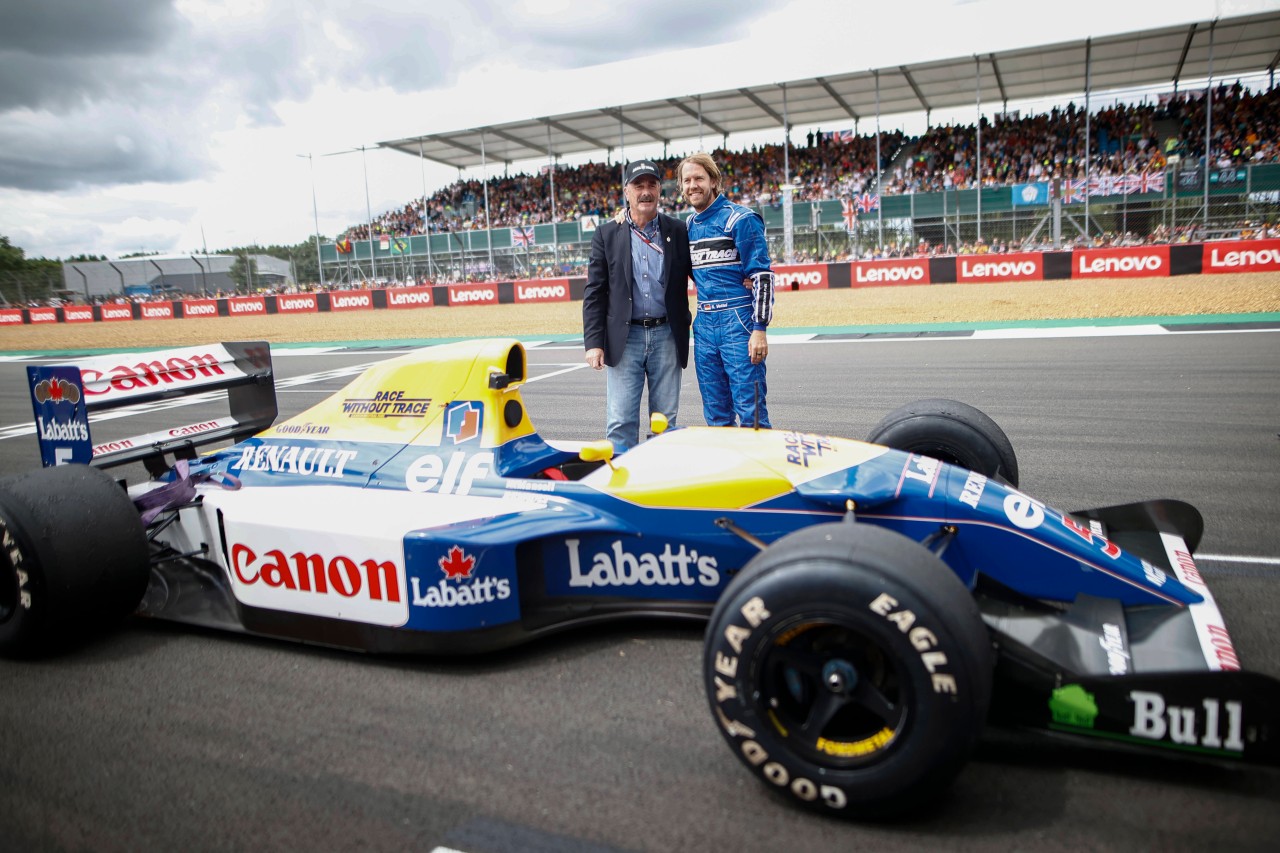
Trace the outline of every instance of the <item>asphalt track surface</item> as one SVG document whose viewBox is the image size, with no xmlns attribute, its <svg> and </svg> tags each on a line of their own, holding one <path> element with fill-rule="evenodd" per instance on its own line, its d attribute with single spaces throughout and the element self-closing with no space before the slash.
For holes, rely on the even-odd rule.
<svg viewBox="0 0 1280 853">
<path fill-rule="evenodd" d="M 700 680 L 701 629 L 692 625 L 633 623 L 568 634 L 510 652 L 469 660 L 389 660 L 131 620 L 117 632 L 54 659 L 31 663 L 0 661 L 0 850 L 459 850 L 477 853 L 556 850 L 1273 849 L 1280 832 L 1280 772 L 1068 748 L 1057 743 L 992 733 L 944 800 L 897 824 L 860 824 L 808 814 L 764 789 L 727 750 L 709 713 Z M 828 337 L 818 341 L 773 339 L 769 401 L 775 426 L 860 437 L 891 407 L 927 395 L 963 399 L 995 417 L 1017 448 L 1024 490 L 1065 510 L 1160 497 L 1186 498 L 1204 513 L 1207 530 L 1198 556 L 1245 666 L 1280 678 L 1280 330 L 1234 326 L 1231 331 L 1146 329 L 1042 330 L 990 339 L 979 336 Z M 604 376 L 582 367 L 580 342 L 531 346 L 531 378 L 523 393 L 534 423 L 549 438 L 591 439 L 602 433 Z M 281 416 L 293 414 L 344 385 L 353 368 L 395 354 L 373 349 L 276 352 Z M 11 473 L 38 465 L 22 361 L 0 361 L 0 471 Z M 143 433 L 221 413 L 193 406 L 95 424 L 94 440 Z M 685 375 L 682 419 L 701 422 L 696 381 Z"/>
</svg>

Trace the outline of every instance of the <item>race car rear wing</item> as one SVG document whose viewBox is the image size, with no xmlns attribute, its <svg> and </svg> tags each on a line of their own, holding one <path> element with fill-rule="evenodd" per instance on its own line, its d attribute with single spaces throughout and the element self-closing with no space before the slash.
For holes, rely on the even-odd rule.
<svg viewBox="0 0 1280 853">
<path fill-rule="evenodd" d="M 158 351 L 97 357 L 65 365 L 28 366 L 27 371 L 39 445 L 44 467 L 77 462 L 104 468 L 142 461 L 154 476 L 167 470 L 166 454 L 192 459 L 198 446 L 247 437 L 272 425 L 278 413 L 269 343 L 262 341 L 201 345 Z M 136 436 L 94 444 L 89 427 L 89 414 L 118 410 L 115 414 L 97 416 L 95 420 L 123 416 L 124 407 L 141 407 L 181 398 L 180 406 L 214 401 L 220 396 L 226 399 L 229 415 Z"/>
</svg>

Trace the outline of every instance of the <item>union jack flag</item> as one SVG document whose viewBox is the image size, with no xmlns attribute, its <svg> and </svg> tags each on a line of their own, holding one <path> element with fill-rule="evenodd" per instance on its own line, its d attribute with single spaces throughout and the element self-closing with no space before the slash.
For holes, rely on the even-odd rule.
<svg viewBox="0 0 1280 853">
<path fill-rule="evenodd" d="M 858 210 L 865 213 L 880 209 L 880 194 L 872 195 L 868 193 L 864 193 L 856 198 L 856 202 Z"/>
<path fill-rule="evenodd" d="M 854 140 L 854 133 L 851 129 L 842 130 L 827 132 L 823 134 L 826 139 L 835 142 L 842 143 L 848 143 Z"/>
<path fill-rule="evenodd" d="M 1127 195 L 1140 191 L 1141 180 L 1141 176 L 1136 174 L 1127 174 L 1116 180 L 1116 188 L 1118 192 Z"/>
<path fill-rule="evenodd" d="M 841 199 L 842 215 L 846 226 L 846 230 L 851 232 L 856 229 L 857 213 L 856 207 L 853 201 L 848 199 Z"/>
<path fill-rule="evenodd" d="M 1165 174 L 1163 171 L 1147 172 L 1139 175 L 1139 187 L 1136 191 L 1142 193 L 1163 193 L 1165 188 Z"/>
<path fill-rule="evenodd" d="M 1063 181 L 1063 201 L 1066 203 L 1077 203 L 1085 201 L 1088 193 L 1088 183 L 1086 179 L 1079 179 L 1074 181 Z"/>
<path fill-rule="evenodd" d="M 1090 196 L 1108 196 L 1122 193 L 1119 183 L 1119 179 L 1115 176 L 1092 176 L 1088 183 L 1088 191 Z"/>
<path fill-rule="evenodd" d="M 512 243 L 516 246 L 529 246 L 535 244 L 535 238 L 533 226 L 517 226 L 512 229 Z"/>
</svg>

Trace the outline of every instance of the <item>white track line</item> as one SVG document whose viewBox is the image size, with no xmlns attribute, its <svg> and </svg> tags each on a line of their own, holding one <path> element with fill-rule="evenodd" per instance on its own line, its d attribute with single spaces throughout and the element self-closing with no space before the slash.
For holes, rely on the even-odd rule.
<svg viewBox="0 0 1280 853">
<path fill-rule="evenodd" d="M 1206 554 L 1198 553 L 1194 555 L 1195 561 L 1254 564 L 1261 565 L 1280 566 L 1280 558 L 1253 556 L 1240 556 L 1216 554 Z"/>
</svg>

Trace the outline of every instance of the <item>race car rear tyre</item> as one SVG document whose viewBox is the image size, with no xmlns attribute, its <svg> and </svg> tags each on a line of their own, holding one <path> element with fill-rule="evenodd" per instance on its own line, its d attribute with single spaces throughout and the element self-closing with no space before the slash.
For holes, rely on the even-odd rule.
<svg viewBox="0 0 1280 853">
<path fill-rule="evenodd" d="M 843 522 L 814 526 L 782 538 L 755 558 L 730 584 L 712 612 L 704 649 L 704 680 L 712 711 L 723 736 L 739 759 L 769 787 L 814 810 L 860 818 L 889 817 L 920 808 L 944 790 L 969 757 L 985 722 L 994 665 L 993 646 L 970 592 L 943 562 L 922 546 L 894 532 L 864 524 Z"/>
<path fill-rule="evenodd" d="M 1012 445 L 1005 433 L 988 415 L 970 405 L 949 399 L 934 398 L 916 401 L 898 408 L 886 415 L 869 433 L 867 441 L 905 451 L 917 453 L 966 468 L 989 477 L 999 478 L 1010 485 L 1017 487 L 1019 476 L 1016 455 Z"/>
<path fill-rule="evenodd" d="M 0 654 L 22 657 L 42 655 L 81 639 L 134 611 L 143 597 L 149 576 L 148 545 L 139 514 L 123 488 L 101 470 L 84 465 L 66 465 L 4 478 L 0 482 Z"/>
</svg>

